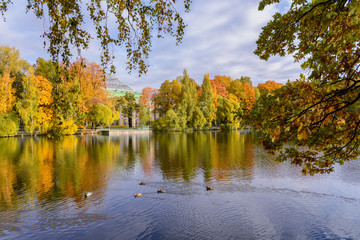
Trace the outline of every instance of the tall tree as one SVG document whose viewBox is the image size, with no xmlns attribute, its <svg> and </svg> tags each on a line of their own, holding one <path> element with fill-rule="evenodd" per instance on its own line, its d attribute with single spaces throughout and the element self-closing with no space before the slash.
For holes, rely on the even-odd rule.
<svg viewBox="0 0 360 240">
<path fill-rule="evenodd" d="M 36 87 L 38 88 L 39 94 L 39 109 L 38 107 L 39 116 L 38 118 L 39 128 L 43 133 L 48 131 L 50 129 L 53 119 L 53 111 L 52 106 L 53 100 L 52 93 L 53 87 L 50 81 L 49 82 L 46 78 L 39 76 L 35 76 Z"/>
<path fill-rule="evenodd" d="M 15 79 L 10 77 L 10 71 L 6 70 L 2 75 L 0 78 L 0 94 L 1 98 L 0 99 L 0 114 L 3 113 L 9 112 L 12 110 L 15 103 L 16 98 L 14 94 L 15 94 L 15 90 L 12 86 L 12 82 L 13 83 Z"/>
<path fill-rule="evenodd" d="M 210 80 L 210 76 L 209 74 L 205 74 L 202 85 L 201 97 L 200 98 L 199 106 L 201 110 L 206 121 L 206 124 L 211 127 L 212 123 L 212 121 L 215 117 L 215 105 L 213 101 L 213 94 L 211 85 Z"/>
<path fill-rule="evenodd" d="M 263 144 L 273 151 L 282 149 L 283 144 L 289 141 L 297 141 L 298 145 L 305 145 L 306 148 L 291 147 L 281 151 L 278 160 L 282 161 L 289 159 L 292 163 L 303 166 L 303 174 L 327 173 L 333 171 L 334 164 L 357 158 L 360 154 L 359 141 L 360 111 L 358 105 L 360 97 L 359 89 L 360 73 L 359 69 L 360 61 L 360 48 L 359 44 L 360 28 L 359 1 L 342 0 L 324 1 L 298 1 L 292 0 L 289 11 L 282 13 L 276 13 L 271 21 L 264 28 L 258 39 L 255 53 L 262 59 L 266 60 L 273 55 L 279 55 L 292 54 L 295 60 L 301 62 L 303 69 L 309 72 L 308 79 L 300 79 L 283 87 L 276 92 L 276 96 L 268 96 L 264 104 L 265 108 L 270 104 L 277 110 L 257 120 L 263 133 Z M 259 5 L 259 10 L 263 10 L 266 6 L 280 1 L 272 0 L 262 0 Z"/>
<path fill-rule="evenodd" d="M 181 103 L 180 101 L 181 106 L 185 109 L 187 117 L 187 124 L 190 125 L 192 124 L 193 115 L 195 108 L 197 104 L 197 90 L 196 86 L 197 86 L 196 82 L 192 79 L 189 76 L 186 69 L 185 68 L 183 75 L 183 77 L 181 81 L 182 82 L 181 97 Z"/>
<path fill-rule="evenodd" d="M 36 80 L 32 70 L 31 70 L 24 79 L 22 84 L 24 89 L 22 93 L 21 92 L 21 97 L 16 104 L 16 108 L 20 116 L 24 123 L 25 127 L 25 131 L 32 134 L 39 125 L 38 121 L 39 119 L 39 112 L 38 110 L 40 99 L 39 89 L 37 87 Z"/>
<path fill-rule="evenodd" d="M 132 127 L 132 121 L 134 114 L 135 114 L 138 107 L 134 94 L 127 92 L 126 94 L 118 99 L 116 105 L 117 103 L 117 109 L 121 110 L 124 115 L 124 116 L 128 118 L 129 126 Z"/>
<path fill-rule="evenodd" d="M 101 60 L 104 66 L 110 62 L 115 58 L 115 54 L 111 50 L 111 46 L 122 46 L 126 49 L 128 61 L 127 64 L 129 70 L 138 69 L 140 75 L 145 72 L 147 68 L 146 59 L 149 54 L 151 46 L 151 39 L 154 33 L 160 38 L 166 35 L 174 36 L 179 44 L 184 34 L 185 25 L 182 18 L 179 13 L 175 8 L 175 4 L 180 0 L 167 1 L 157 0 L 153 1 L 137 0 L 139 1 L 130 0 L 126 1 L 110 0 L 92 0 L 84 4 L 79 0 L 68 1 L 64 0 L 55 1 L 51 0 L 27 0 L 26 12 L 33 12 L 36 17 L 48 20 L 48 27 L 43 34 L 44 44 L 55 62 L 60 58 L 69 65 L 72 54 L 72 49 L 74 49 L 79 53 L 84 49 L 89 48 L 90 38 L 99 38 L 102 50 L 101 53 Z M 10 0 L 0 0 L 0 12 L 4 15 L 12 1 Z M 96 30 L 93 36 L 84 24 L 86 18 L 90 18 Z M 191 0 L 184 0 L 185 11 L 189 11 L 190 4 Z"/>
<path fill-rule="evenodd" d="M 144 105 L 148 108 L 153 108 L 153 98 L 154 90 L 150 87 L 144 87 L 142 91 L 142 95 L 140 96 L 139 103 L 140 105 Z"/>
<path fill-rule="evenodd" d="M 260 94 L 263 94 L 272 93 L 276 90 L 282 87 L 284 85 L 280 83 L 277 83 L 274 81 L 269 80 L 262 84 L 263 83 L 259 83 L 257 87 L 260 92 Z"/>
<path fill-rule="evenodd" d="M 68 70 L 69 75 L 68 80 L 70 83 L 76 79 L 79 83 L 81 92 L 82 99 L 86 107 L 85 111 L 93 107 L 93 101 L 88 101 L 94 98 L 98 99 L 102 103 L 107 103 L 112 104 L 105 89 L 107 86 L 105 79 L 104 72 L 100 65 L 99 65 L 94 62 L 90 63 L 85 59 L 81 59 L 71 64 Z"/>
<path fill-rule="evenodd" d="M 182 85 L 180 84 L 178 80 L 173 80 L 171 83 L 168 79 L 161 84 L 160 88 L 154 96 L 154 107 L 156 112 L 158 112 L 160 116 L 164 116 L 168 110 L 173 109 L 177 109 L 178 106 L 180 102 L 182 93 Z"/>
<path fill-rule="evenodd" d="M 224 98 L 223 97 L 219 97 L 219 105 L 218 109 L 216 113 L 217 115 L 217 123 L 224 124 L 230 124 L 234 127 L 238 127 L 240 122 L 237 114 L 240 108 L 240 107 L 239 103 L 233 100 Z"/>
<path fill-rule="evenodd" d="M 42 76 L 53 84 L 55 85 L 57 83 L 57 79 L 59 76 L 59 72 L 61 71 L 59 64 L 50 60 L 46 60 L 42 58 L 38 58 L 36 61 L 35 68 L 35 75 L 38 76 Z"/>
<path fill-rule="evenodd" d="M 4 46 L 0 46 L 0 75 L 2 75 L 7 69 L 10 73 L 10 77 L 15 79 L 14 83 L 13 81 L 13 86 L 16 92 L 16 97 L 20 99 L 20 95 L 23 91 L 23 87 L 22 84 L 24 80 L 25 76 L 28 72 L 30 67 L 30 64 L 26 61 L 20 58 L 20 51 L 18 50 L 14 47 Z"/>
</svg>

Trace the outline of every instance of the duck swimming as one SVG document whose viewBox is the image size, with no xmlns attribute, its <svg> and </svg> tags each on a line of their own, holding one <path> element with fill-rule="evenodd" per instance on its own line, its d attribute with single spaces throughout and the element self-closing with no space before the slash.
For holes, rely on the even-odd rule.
<svg viewBox="0 0 360 240">
<path fill-rule="evenodd" d="M 139 182 L 139 185 L 146 185 L 146 183 L 144 182 Z"/>
<path fill-rule="evenodd" d="M 92 195 L 94 193 L 90 192 L 85 192 L 84 195 L 85 199 L 86 198 Z"/>
<path fill-rule="evenodd" d="M 142 196 L 142 193 L 135 193 L 134 196 L 135 198 L 138 197 Z"/>
<path fill-rule="evenodd" d="M 214 190 L 214 188 L 210 186 L 206 186 L 206 190 L 209 191 L 210 190 Z"/>
<path fill-rule="evenodd" d="M 166 193 L 166 190 L 161 189 L 157 189 L 157 193 Z"/>
</svg>

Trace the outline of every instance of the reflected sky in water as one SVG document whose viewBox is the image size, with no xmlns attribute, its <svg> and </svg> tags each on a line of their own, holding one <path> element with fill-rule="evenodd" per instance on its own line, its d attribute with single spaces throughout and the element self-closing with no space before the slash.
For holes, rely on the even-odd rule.
<svg viewBox="0 0 360 240">
<path fill-rule="evenodd" d="M 0 238 L 11 239 L 163 239 L 360 239 L 360 200 L 359 178 L 360 163 L 353 161 L 336 167 L 336 172 L 329 175 L 302 176 L 299 168 L 285 163 L 277 164 L 256 142 L 256 135 L 252 133 L 242 134 L 238 132 L 214 132 L 210 133 L 183 133 L 115 136 L 71 136 L 58 141 L 41 138 L 0 138 L 0 234 Z M 83 192 L 93 192 L 92 196 L 84 199 Z M 214 191 L 206 191 L 206 185 L 214 186 Z M 156 189 L 165 189 L 166 193 L 158 194 Z M 142 197 L 134 198 L 134 193 L 142 193 Z M 137 185 L 141 181 L 147 182 L 144 186 Z"/>
</svg>

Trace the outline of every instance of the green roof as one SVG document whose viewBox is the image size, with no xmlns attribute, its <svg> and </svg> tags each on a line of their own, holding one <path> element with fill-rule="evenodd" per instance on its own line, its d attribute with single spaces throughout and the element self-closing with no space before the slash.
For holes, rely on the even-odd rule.
<svg viewBox="0 0 360 240">
<path fill-rule="evenodd" d="M 113 97 L 120 97 L 124 96 L 127 92 L 134 94 L 135 99 L 138 101 L 139 101 L 141 95 L 142 94 L 135 91 L 128 91 L 122 90 L 110 89 L 106 89 L 109 94 Z"/>
<path fill-rule="evenodd" d="M 124 96 L 127 92 L 134 94 L 135 99 L 138 101 L 139 101 L 141 94 L 137 92 L 128 85 L 125 83 L 119 80 L 117 77 L 113 76 L 107 76 L 106 83 L 107 81 L 107 87 L 106 89 L 108 93 L 110 93 L 111 96 L 116 97 L 120 97 Z"/>
</svg>

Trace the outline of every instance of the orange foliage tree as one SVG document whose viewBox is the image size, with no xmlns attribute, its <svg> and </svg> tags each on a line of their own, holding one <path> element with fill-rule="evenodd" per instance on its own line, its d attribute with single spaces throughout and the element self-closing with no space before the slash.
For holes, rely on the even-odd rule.
<svg viewBox="0 0 360 240">
<path fill-rule="evenodd" d="M 272 93 L 276 90 L 282 87 L 283 85 L 283 84 L 275 82 L 276 81 L 269 80 L 262 84 L 263 83 L 258 84 L 257 88 L 258 88 L 261 94 Z"/>
<path fill-rule="evenodd" d="M 210 80 L 213 92 L 214 93 L 223 97 L 226 98 L 228 97 L 228 91 L 226 89 L 226 85 L 224 83 L 217 81 L 214 79 L 215 80 Z"/>
<path fill-rule="evenodd" d="M 11 78 L 10 75 L 10 71 L 6 70 L 0 80 L 0 113 L 10 112 L 12 109 L 15 103 L 16 98 L 15 95 L 15 90 L 12 86 L 13 81 L 14 83 L 15 78 Z"/>
<path fill-rule="evenodd" d="M 50 128 L 53 117 L 53 110 L 51 104 L 53 103 L 53 99 L 52 94 L 53 87 L 50 81 L 45 78 L 40 76 L 36 76 L 35 79 L 36 84 L 39 91 L 40 97 L 38 110 L 39 112 L 39 116 L 38 121 L 42 132 L 46 132 Z"/>
<path fill-rule="evenodd" d="M 142 91 L 142 95 L 140 96 L 139 103 L 140 105 L 144 105 L 148 108 L 152 108 L 153 104 L 152 99 L 153 99 L 154 91 L 151 87 L 144 87 Z"/>
<path fill-rule="evenodd" d="M 70 66 L 69 71 L 69 81 L 73 81 L 76 79 L 79 81 L 82 99 L 85 106 L 85 110 L 86 112 L 91 108 L 93 104 L 99 102 L 107 104 L 111 103 L 111 101 L 108 97 L 108 95 L 105 89 L 107 87 L 102 67 L 94 62 L 90 63 L 85 59 L 79 60 L 75 62 Z"/>
</svg>

